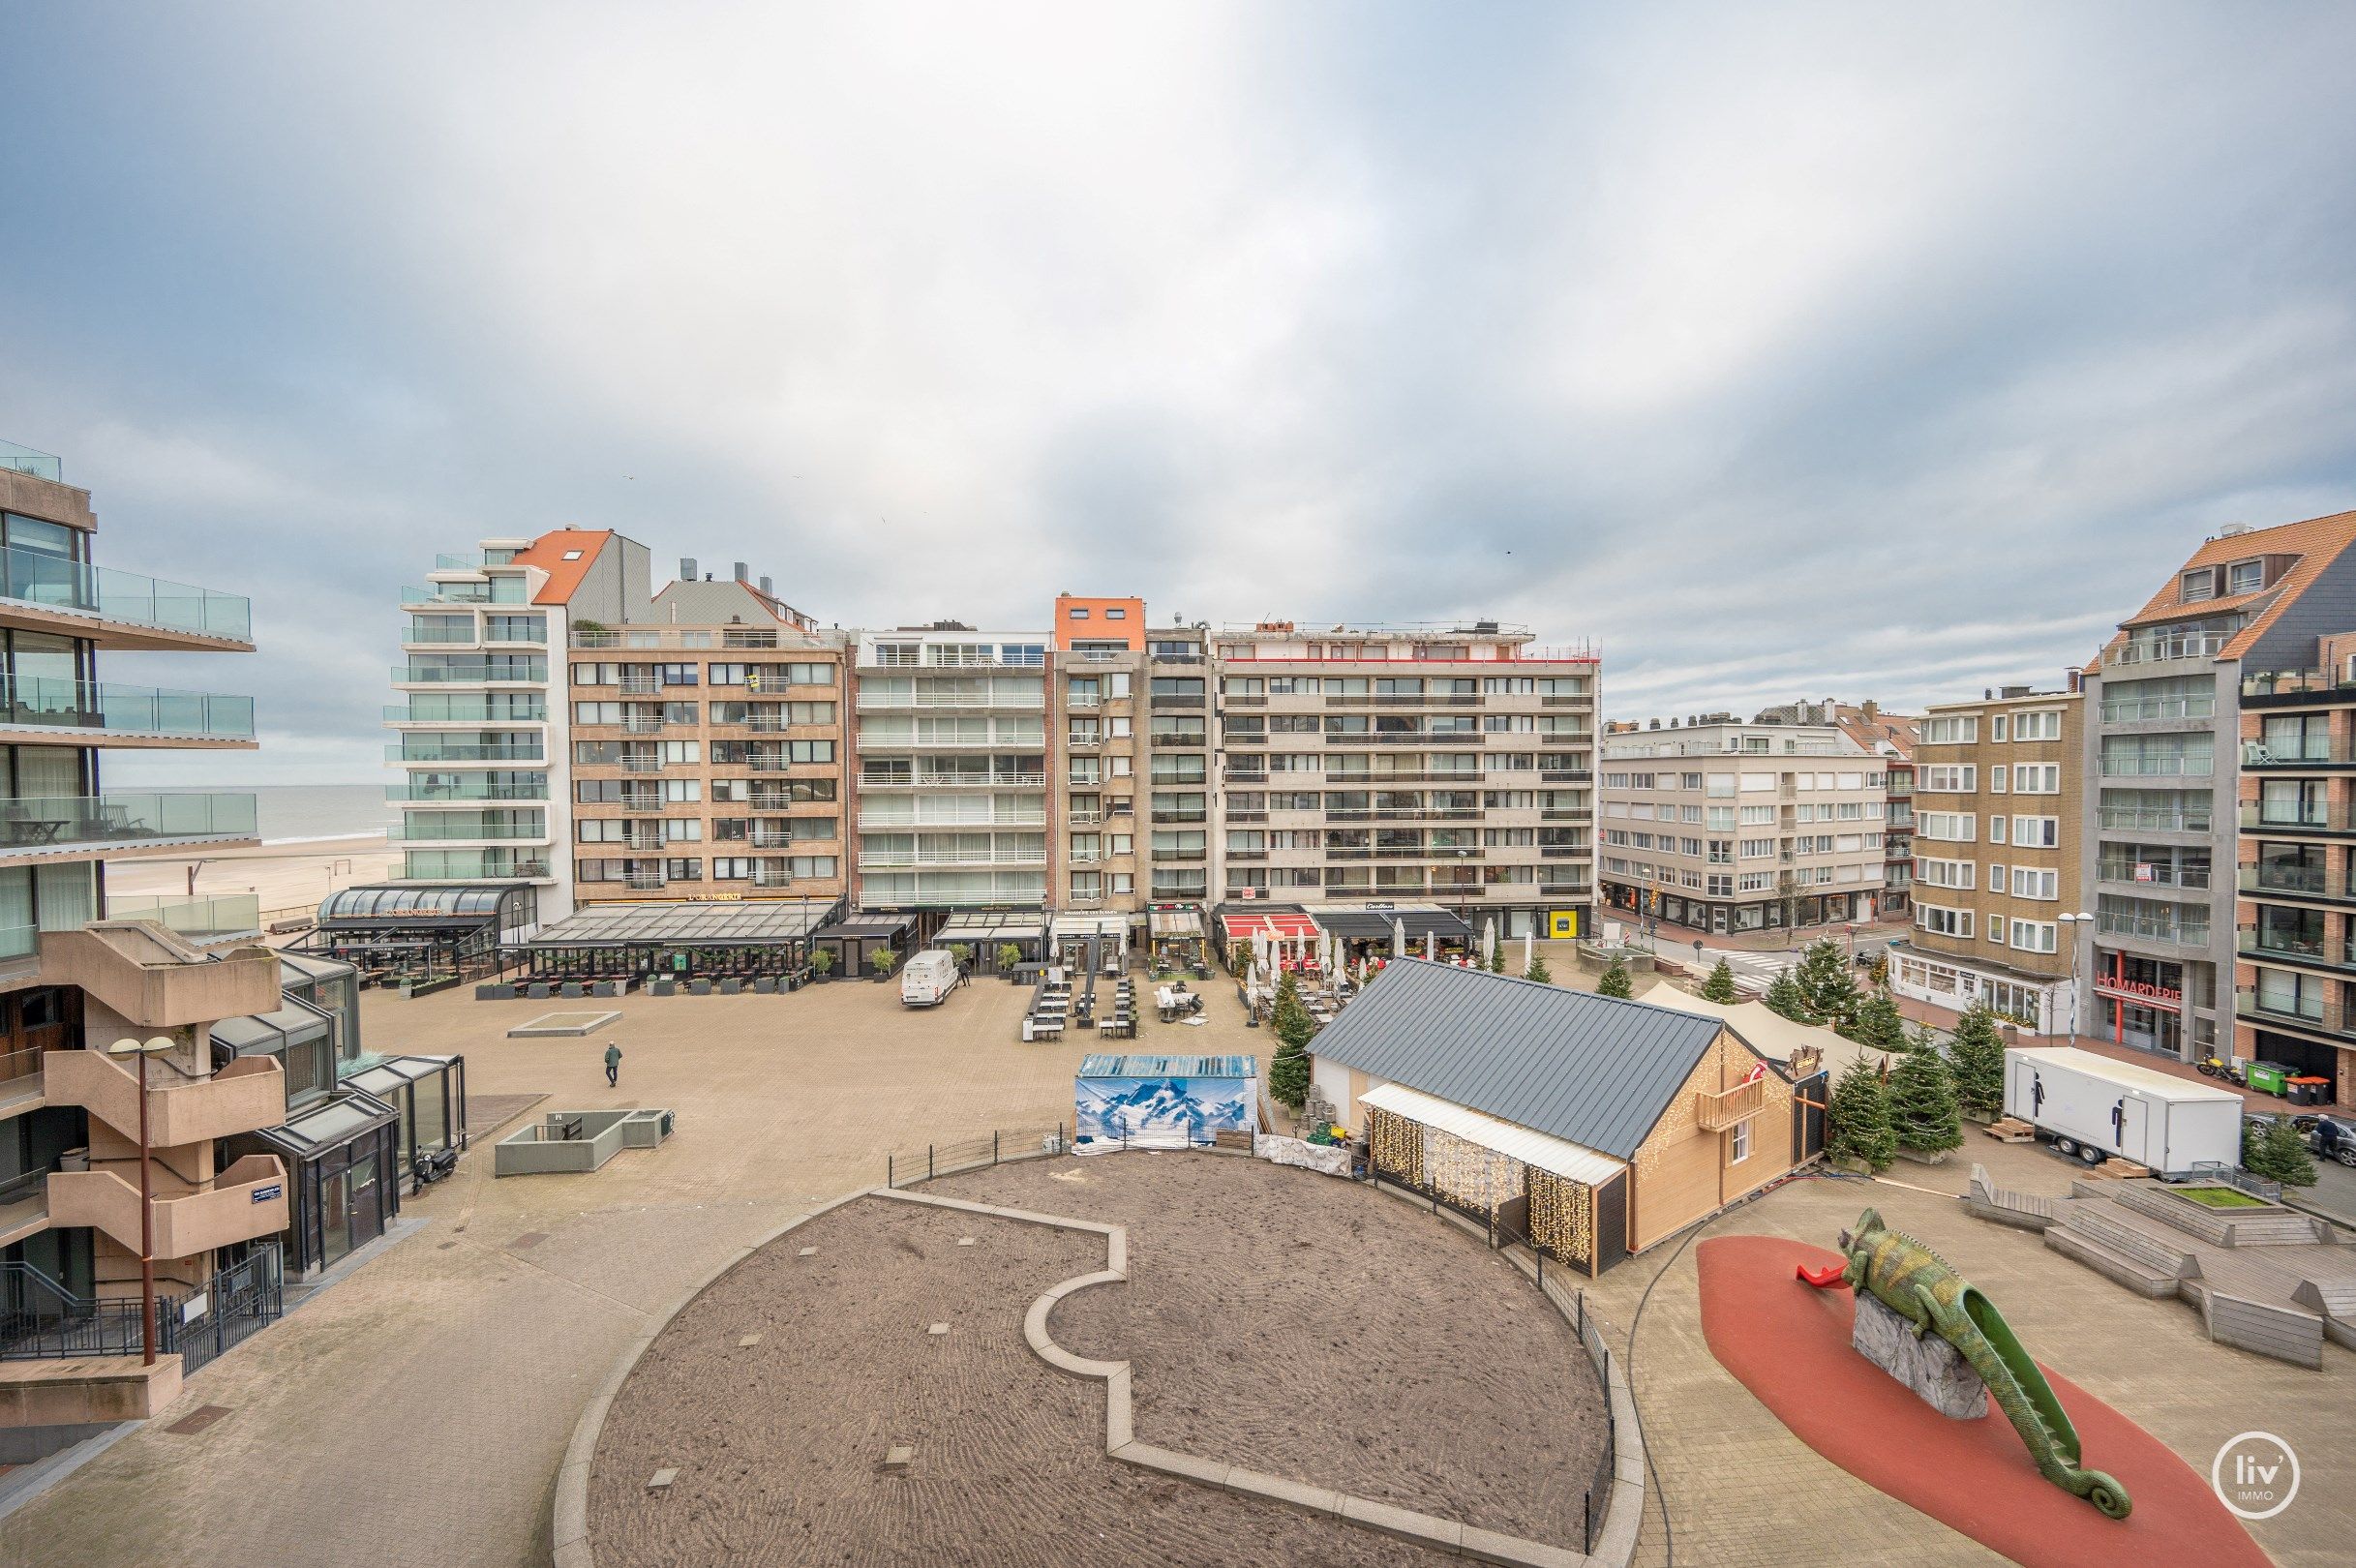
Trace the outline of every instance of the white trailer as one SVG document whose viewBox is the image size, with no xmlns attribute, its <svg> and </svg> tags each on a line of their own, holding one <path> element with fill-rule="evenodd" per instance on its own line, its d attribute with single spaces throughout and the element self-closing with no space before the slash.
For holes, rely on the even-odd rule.
<svg viewBox="0 0 2356 1568">
<path fill-rule="evenodd" d="M 901 973 L 901 1000 L 906 1007 L 937 1007 L 963 980 L 953 954 L 945 950 L 931 949 L 918 952 L 908 960 Z"/>
<path fill-rule="evenodd" d="M 2069 1046 L 2007 1049 L 2004 1107 L 2007 1115 L 2031 1124 L 2062 1153 L 2094 1164 L 2113 1156 L 2139 1163 L 2163 1176 L 2181 1177 L 2207 1163 L 2235 1168 L 2240 1161 L 2243 1101 L 2239 1095 Z"/>
</svg>

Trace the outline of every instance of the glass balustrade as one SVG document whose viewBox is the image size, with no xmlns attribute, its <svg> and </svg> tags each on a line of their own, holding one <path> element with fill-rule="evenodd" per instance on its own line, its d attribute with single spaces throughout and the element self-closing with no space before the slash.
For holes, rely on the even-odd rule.
<svg viewBox="0 0 2356 1568">
<path fill-rule="evenodd" d="M 257 798 L 253 794 L 154 793 L 111 793 L 97 797 L 47 797 L 0 799 L 0 849 L 18 850 L 67 845 L 113 845 L 184 838 L 245 838 L 257 836 Z"/>
<path fill-rule="evenodd" d="M 246 597 L 72 560 L 20 547 L 0 548 L 0 596 L 60 610 L 89 614 L 107 620 L 238 641 L 251 640 L 251 601 Z"/>
<path fill-rule="evenodd" d="M 251 739 L 255 734 L 252 697 L 198 693 L 106 682 L 18 676 L 0 678 L 0 723 L 62 727 L 111 733 Z"/>
</svg>

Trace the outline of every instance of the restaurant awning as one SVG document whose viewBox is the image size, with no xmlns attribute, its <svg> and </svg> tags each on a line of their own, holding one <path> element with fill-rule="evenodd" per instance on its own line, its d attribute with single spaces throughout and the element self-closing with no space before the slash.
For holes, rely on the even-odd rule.
<svg viewBox="0 0 2356 1568">
<path fill-rule="evenodd" d="M 543 928 L 525 945 L 534 952 L 570 949 L 640 947 L 656 948 L 781 946 L 802 942 L 837 906 L 833 903 L 765 900 L 716 903 L 601 904 L 586 906 Z"/>
<path fill-rule="evenodd" d="M 934 935 L 933 942 L 937 947 L 961 942 L 978 948 L 1005 942 L 1036 942 L 1044 931 L 1044 918 L 1040 910 L 982 910 L 953 913 Z"/>
<path fill-rule="evenodd" d="M 1304 904 L 1304 912 L 1321 928 L 1344 940 L 1389 940 L 1393 935 L 1395 922 L 1404 925 L 1409 943 L 1419 944 L 1434 936 L 1444 942 L 1471 943 L 1476 933 L 1465 920 L 1438 905 L 1419 903 Z"/>
<path fill-rule="evenodd" d="M 1083 940 L 1092 935 L 1117 941 L 1123 937 L 1129 927 L 1129 917 L 1123 914 L 1075 913 L 1055 915 L 1053 922 L 1053 936 L 1056 941 Z"/>
<path fill-rule="evenodd" d="M 1357 1097 L 1360 1106 L 1384 1110 L 1439 1130 L 1529 1165 L 1591 1187 L 1603 1186 L 1627 1168 L 1624 1162 L 1603 1154 L 1395 1083 L 1387 1083 Z"/>
<path fill-rule="evenodd" d="M 913 918 L 876 912 L 855 911 L 843 920 L 823 925 L 810 933 L 811 938 L 830 940 L 886 940 L 896 937 L 910 927 Z"/>
<path fill-rule="evenodd" d="M 1253 942 L 1262 932 L 1283 943 L 1315 943 L 1319 930 L 1309 916 L 1298 911 L 1249 911 L 1222 910 L 1220 920 L 1228 944 Z"/>
<path fill-rule="evenodd" d="M 1154 940 L 1200 938 L 1204 933 L 1202 912 L 1198 906 L 1155 907 L 1149 911 L 1149 931 Z"/>
</svg>

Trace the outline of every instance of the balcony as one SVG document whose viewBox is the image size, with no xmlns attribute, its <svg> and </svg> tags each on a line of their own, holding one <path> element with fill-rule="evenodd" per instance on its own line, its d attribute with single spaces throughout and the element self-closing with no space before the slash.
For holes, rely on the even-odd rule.
<svg viewBox="0 0 2356 1568">
<path fill-rule="evenodd" d="M 2236 888 L 2243 895 L 2259 902 L 2274 900 L 2356 903 L 2356 884 L 2345 871 L 2297 865 L 2268 864 L 2239 866 Z"/>
<path fill-rule="evenodd" d="M 0 548 L 0 616 L 15 625 L 59 631 L 94 641 L 103 648 L 122 649 L 218 648 L 251 650 L 251 606 L 246 597 L 64 559 L 19 547 Z"/>
<path fill-rule="evenodd" d="M 257 799 L 253 794 L 201 794 L 126 793 L 93 797 L 57 797 L 0 799 L 0 857 L 14 863 L 80 852 L 106 855 L 184 844 L 244 845 L 257 842 Z"/>
<path fill-rule="evenodd" d="M 400 880 L 410 882 L 444 882 L 458 880 L 541 880 L 550 877 L 549 860 L 539 856 L 518 856 L 509 851 L 454 849 L 450 850 L 411 850 L 407 853 Z"/>
<path fill-rule="evenodd" d="M 548 712 L 544 703 L 513 704 L 493 701 L 487 696 L 448 696 L 430 703 L 387 706 L 382 709 L 384 722 L 389 726 L 444 726 L 547 722 Z"/>
<path fill-rule="evenodd" d="M 252 747 L 255 734 L 253 698 L 208 694 L 115 683 L 16 676 L 0 678 L 0 726 L 37 730 L 41 739 L 85 745 L 105 745 L 119 739 L 146 742 Z"/>
<path fill-rule="evenodd" d="M 1699 1130 L 1711 1132 L 1723 1131 L 1760 1113 L 1764 1106 L 1765 1079 L 1756 1079 L 1717 1092 L 1696 1091 L 1696 1117 Z"/>
<path fill-rule="evenodd" d="M 2214 776 L 2215 765 L 2213 754 L 2115 755 L 2106 753 L 2099 758 L 2099 771 L 2103 777 L 2180 777 L 2205 779 Z"/>
<path fill-rule="evenodd" d="M 156 924 L 106 921 L 69 930 L 41 932 L 38 937 L 44 982 L 81 987 L 117 1015 L 139 1028 L 174 1028 L 229 1017 L 269 1012 L 283 1004 L 276 957 L 256 947 L 218 955 Z"/>
<path fill-rule="evenodd" d="M 2333 1039 L 2336 1043 L 2356 1040 L 2356 1020 L 2342 1003 L 2316 995 L 2266 998 L 2256 988 L 2243 987 L 2235 989 L 2235 1016 L 2262 1027 L 2287 1028 Z"/>
<path fill-rule="evenodd" d="M 541 741 L 463 743 L 451 742 L 429 746 L 417 743 L 421 738 L 413 734 L 407 741 L 385 747 L 385 761 L 396 766 L 426 767 L 443 764 L 472 764 L 545 763 L 546 749 Z"/>
<path fill-rule="evenodd" d="M 2102 860 L 2098 865 L 2098 881 L 2127 887 L 2153 887 L 2191 890 L 2206 890 L 2212 886 L 2212 869 L 2204 865 L 2177 865 L 2162 861 Z"/>
<path fill-rule="evenodd" d="M 2136 665 L 2196 659 L 2213 659 L 2220 653 L 2228 639 L 2227 634 L 2212 632 L 2180 632 L 2132 635 L 2117 649 L 2104 655 L 2106 663 L 2121 665 Z"/>
<path fill-rule="evenodd" d="M 941 818 L 897 812 L 863 811 L 859 814 L 858 825 L 861 829 L 926 831 L 987 830 L 993 829 L 1044 828 L 1046 821 L 1045 812 L 999 812 L 976 818 Z M 1097 814 L 1072 813 L 1067 820 L 1073 825 L 1093 824 L 1100 820 Z"/>
<path fill-rule="evenodd" d="M 2247 673 L 2241 679 L 2241 693 L 2246 706 L 2276 707 L 2296 707 L 2356 704 L 2356 678 L 2335 670 L 2304 669 Z"/>
<path fill-rule="evenodd" d="M 2326 734 L 2311 734 L 2273 740 L 2250 740 L 2243 742 L 2242 763 L 2246 770 L 2324 771 L 2356 767 L 2356 751 L 2348 740 Z"/>
<path fill-rule="evenodd" d="M 260 932 L 260 902 L 257 893 L 227 894 L 194 898 L 166 897 L 163 895 L 110 895 L 106 900 L 106 920 L 150 920 L 201 946 L 239 937 L 257 937 Z"/>
<path fill-rule="evenodd" d="M 2161 808 L 2117 807 L 2100 808 L 2100 829 L 2106 832 L 2146 831 L 2186 833 L 2207 836 L 2213 829 L 2213 814 L 2206 809 L 2174 810 Z"/>
<path fill-rule="evenodd" d="M 487 659 L 450 662 L 412 663 L 391 666 L 390 680 L 395 686 L 448 684 L 515 684 L 547 686 L 550 675 L 544 660 L 518 657 L 494 663 Z"/>
<path fill-rule="evenodd" d="M 521 574 L 481 581 L 405 586 L 401 590 L 401 606 L 406 609 L 427 609 L 455 605 L 524 605 L 528 602 L 527 586 Z"/>
<path fill-rule="evenodd" d="M 258 1055 L 236 1058 L 210 1077 L 163 1081 L 172 1071 L 151 1064 L 146 1101 L 150 1142 L 157 1147 L 183 1146 L 273 1127 L 286 1119 L 286 1077 L 276 1058 Z M 47 1103 L 79 1107 L 123 1134 L 136 1138 L 140 1126 L 138 1077 L 100 1050 L 55 1050 L 45 1053 L 43 1064 Z"/>
<path fill-rule="evenodd" d="M 1196 809 L 1154 810 L 1150 813 L 1150 820 L 1158 825 L 1205 823 L 1208 819 L 1207 809 Z"/>
<path fill-rule="evenodd" d="M 2343 803 L 2309 803 L 2271 808 L 2259 803 L 2245 803 L 2239 808 L 2238 821 L 2242 830 L 2266 837 L 2334 836 L 2356 833 L 2356 810 Z"/>
<path fill-rule="evenodd" d="M 1011 695 L 960 693 L 917 694 L 904 697 L 898 694 L 868 694 L 863 691 L 856 699 L 855 709 L 860 712 L 906 712 L 929 710 L 1041 711 L 1045 708 L 1044 694 Z M 1095 707 L 1093 701 L 1085 704 L 1075 701 L 1070 707 Z"/>
<path fill-rule="evenodd" d="M 385 798 L 388 804 L 399 804 L 458 806 L 483 801 L 544 801 L 548 799 L 548 785 L 542 783 L 473 783 L 455 785 L 412 783 L 386 787 Z"/>
<path fill-rule="evenodd" d="M 2344 971 L 2356 970 L 2356 959 L 2345 941 L 2335 942 L 2326 937 L 2308 938 L 2266 932 L 2249 924 L 2237 926 L 2236 951 L 2241 957 L 2256 963 Z"/>
<path fill-rule="evenodd" d="M 1150 693 L 1149 698 L 1149 709 L 1154 710 L 1197 710 L 1205 709 L 1207 700 L 1203 694 Z"/>
<path fill-rule="evenodd" d="M 1104 742 L 1104 738 L 1099 734 L 1073 732 L 1067 737 L 1067 749 L 1076 751 L 1094 751 L 1100 749 Z"/>
<path fill-rule="evenodd" d="M 2205 948 L 2210 940 L 2206 921 L 2164 919 L 2160 917 L 2098 913 L 2097 927 L 2100 933 L 2188 948 Z"/>
<path fill-rule="evenodd" d="M 738 648 L 808 650 L 811 662 L 832 662 L 818 655 L 831 651 L 792 630 L 741 625 L 721 627 L 716 632 L 665 626 L 631 625 L 625 628 L 573 629 L 569 646 L 582 649 Z"/>
<path fill-rule="evenodd" d="M 1044 866 L 1047 855 L 1045 847 L 1034 850 L 950 851 L 917 849 L 909 850 L 873 850 L 862 848 L 858 852 L 861 869 L 935 868 L 965 866 Z"/>
<path fill-rule="evenodd" d="M 53 483 L 62 483 L 62 463 L 56 455 L 46 453 L 10 441 L 0 440 L 0 470 L 19 472 Z"/>
<path fill-rule="evenodd" d="M 2215 716 L 2215 695 L 2178 695 L 2165 697 L 2138 698 L 2106 698 L 2099 707 L 2099 721 L 2105 725 L 2168 721 L 2207 721 Z"/>
<path fill-rule="evenodd" d="M 547 841 L 550 835 L 546 823 L 491 823 L 460 820 L 438 814 L 415 821 L 407 821 L 389 828 L 386 835 L 389 841 L 411 843 L 453 842 Z"/>
</svg>

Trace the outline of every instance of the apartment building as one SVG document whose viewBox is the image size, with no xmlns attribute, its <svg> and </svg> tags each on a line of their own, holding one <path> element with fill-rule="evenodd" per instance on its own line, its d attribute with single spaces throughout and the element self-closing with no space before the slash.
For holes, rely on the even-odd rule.
<svg viewBox="0 0 2356 1568">
<path fill-rule="evenodd" d="M 2311 659 L 2296 667 L 2244 671 L 2240 684 L 2241 767 L 2238 812 L 2234 1057 L 2276 1062 L 2330 1080 L 2339 1105 L 2356 1103 L 2356 632 L 2318 638 Z"/>
<path fill-rule="evenodd" d="M 142 1247 L 158 1282 L 192 1322 L 205 1320 L 205 1288 L 287 1223 L 287 1168 L 274 1156 L 224 1157 L 224 1139 L 282 1122 L 288 1102 L 286 1072 L 267 1056 L 221 1062 L 216 1024 L 279 1006 L 279 962 L 260 949 L 227 946 L 259 923 L 253 899 L 115 899 L 106 883 L 109 861 L 257 844 L 256 801 L 251 794 L 162 795 L 106 789 L 105 764 L 119 749 L 252 750 L 256 731 L 251 699 L 115 682 L 100 667 L 122 652 L 252 652 L 247 599 L 100 565 L 89 492 L 64 484 L 58 459 L 0 444 L 0 1350 L 16 1392 L 0 1423 L 0 1460 L 23 1461 L 78 1435 L 93 1375 L 141 1378 L 123 1416 L 151 1414 L 178 1391 L 177 1358 L 142 1370 L 137 1352 Z M 82 1360 L 44 1338 L 41 1325 L 71 1319 L 87 1327 Z M 142 1243 L 141 1120 L 151 1148 L 153 1246 Z M 134 1059 L 109 1050 L 119 1041 L 150 1044 L 144 1097 Z"/>
<path fill-rule="evenodd" d="M 1501 935 L 1586 933 L 1594 902 L 1594 750 L 1600 663 L 1589 648 L 1538 648 L 1529 629 L 1487 620 L 1459 625 L 1306 628 L 1284 620 L 1223 628 L 1213 636 L 1207 684 L 1179 675 L 1184 665 L 1156 663 L 1155 702 L 1191 703 L 1197 685 L 1215 692 L 1219 770 L 1211 881 L 1227 900 L 1436 902 L 1482 930 L 1493 918 Z M 1192 771 L 1188 764 L 1171 767 L 1174 787 Z M 1158 806 L 1164 763 L 1155 754 Z"/>
<path fill-rule="evenodd" d="M 1876 901 L 1877 914 L 1886 920 L 1908 913 L 1913 867 L 1913 799 L 1915 775 L 1914 749 L 1918 740 L 1918 717 L 1886 712 L 1871 699 L 1858 705 L 1834 704 L 1833 722 L 1867 750 L 1884 759 L 1887 808 L 1884 829 L 1885 866 L 1884 887 Z"/>
<path fill-rule="evenodd" d="M 2088 755 L 2083 793 L 2095 843 L 2082 871 L 2081 906 L 2096 914 L 2081 956 L 2088 1027 L 2119 1042 L 2190 1060 L 2226 1051 L 2235 1040 L 2234 993 L 2243 950 L 2252 987 L 2263 968 L 2329 978 L 2332 954 L 2345 955 L 2344 922 L 2314 909 L 2288 928 L 2321 933 L 2319 953 L 2300 935 L 2281 936 L 2285 916 L 2241 930 L 2236 891 L 2209 868 L 2241 862 L 2236 809 L 2246 774 L 2258 792 L 2252 827 L 2292 827 L 2264 821 L 2268 800 L 2295 817 L 2304 781 L 2294 768 L 2241 767 L 2244 680 L 2307 665 L 2320 641 L 2356 624 L 2356 512 L 2255 530 L 2234 527 L 2206 541 L 2130 616 L 2084 673 Z M 2142 865 L 2181 868 L 2178 881 L 2129 880 L 2119 874 Z"/>
<path fill-rule="evenodd" d="M 401 881 L 408 884 L 514 883 L 534 889 L 533 920 L 550 920 L 570 911 L 572 880 L 565 862 L 571 829 L 571 775 L 565 733 L 566 688 L 562 654 L 575 628 L 596 631 L 649 618 L 649 563 L 645 546 L 611 531 L 559 529 L 532 538 L 486 538 L 473 553 L 438 556 L 424 584 L 404 588 L 404 662 L 392 671 L 401 703 L 386 709 L 386 722 L 400 737 L 387 749 L 387 762 L 406 775 L 389 793 L 404 814 L 396 832 L 405 852 Z"/>
<path fill-rule="evenodd" d="M 1057 741 L 1052 754 L 1050 796 L 1062 817 L 1050 839 L 1049 887 L 1060 909 L 1126 914 L 1143 909 L 1152 862 L 1140 850 L 1136 796 L 1139 780 L 1146 777 L 1149 680 L 1144 602 L 1137 598 L 1096 598 L 1063 594 L 1055 599 L 1049 730 Z"/>
<path fill-rule="evenodd" d="M 1826 712 L 1815 722 L 1739 722 L 1717 716 L 1679 727 L 1675 720 L 1610 735 L 1603 745 L 1601 883 L 1607 907 L 1716 933 L 1797 927 L 1872 920 L 1885 876 L 1886 762 L 1836 726 Z"/>
<path fill-rule="evenodd" d="M 1914 766 L 1914 934 L 1890 950 L 1890 982 L 1896 993 L 1959 1012 L 1978 1001 L 2037 1035 L 2062 1035 L 2073 1025 L 2074 927 L 2081 921 L 2084 703 L 2081 693 L 2010 687 L 1976 701 L 1932 706 L 1921 718 Z M 2206 859 L 2184 858 L 2106 864 L 2102 878 L 2140 886 L 2160 878 L 2208 881 Z"/>
<path fill-rule="evenodd" d="M 988 633 L 947 622 L 924 627 L 851 634 L 853 703 L 849 808 L 857 827 L 851 881 L 853 902 L 865 911 L 1040 907 L 1048 902 L 1049 746 L 1046 729 L 1049 635 L 1043 632 Z"/>
<path fill-rule="evenodd" d="M 1200 904 L 1208 899 L 1217 829 L 1212 772 L 1212 725 L 1215 713 L 1215 680 L 1203 625 L 1172 625 L 1149 630 L 1147 637 L 1147 770 L 1150 850 L 1147 895 L 1154 904 Z"/>
<path fill-rule="evenodd" d="M 846 891 L 844 640 L 775 596 L 769 579 L 753 584 L 743 564 L 725 582 L 698 577 L 690 558 L 639 623 L 576 625 L 571 630 L 565 720 L 572 821 L 568 880 L 578 905 L 793 897 L 831 909 Z"/>
</svg>

